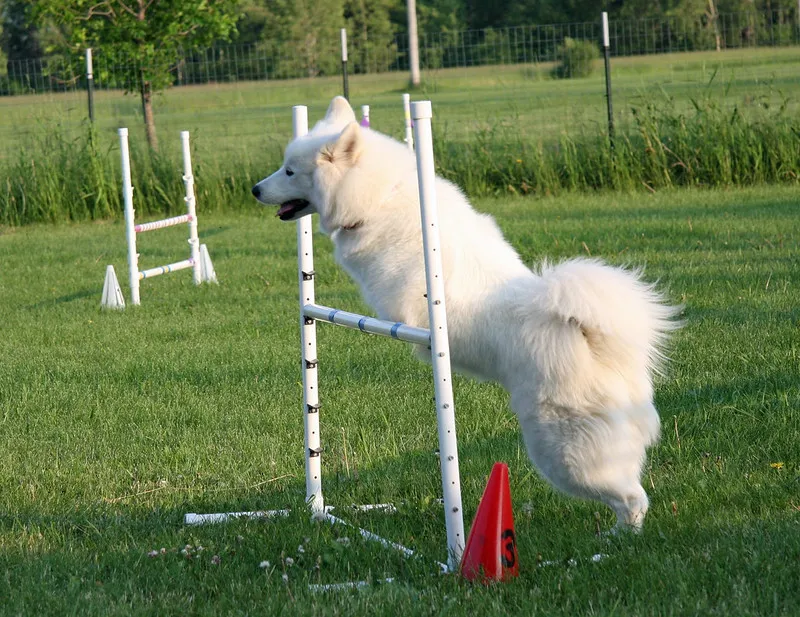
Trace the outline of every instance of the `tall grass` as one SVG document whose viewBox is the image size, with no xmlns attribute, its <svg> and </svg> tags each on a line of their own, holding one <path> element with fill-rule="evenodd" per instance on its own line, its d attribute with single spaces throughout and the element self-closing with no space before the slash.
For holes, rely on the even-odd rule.
<svg viewBox="0 0 800 617">
<path fill-rule="evenodd" d="M 618 133 L 613 143 L 600 128 L 563 133 L 555 143 L 530 142 L 510 124 L 499 124 L 483 129 L 468 142 L 453 142 L 447 139 L 446 126 L 436 141 L 439 172 L 458 183 L 473 197 L 508 193 L 554 194 L 566 190 L 620 189 L 625 190 L 647 189 L 652 190 L 680 186 L 706 187 L 745 186 L 773 183 L 797 183 L 800 172 L 800 119 L 785 114 L 785 105 L 775 109 L 755 103 L 747 109 L 726 110 L 710 98 L 693 99 L 689 110 L 676 110 L 673 99 L 666 98 L 660 102 L 647 102 L 633 109 L 633 123 Z"/>
<path fill-rule="evenodd" d="M 467 139 L 452 138 L 446 121 L 437 127 L 436 156 L 439 173 L 459 184 L 472 198 L 504 194 L 556 194 L 561 192 L 604 189 L 653 191 L 678 186 L 707 187 L 744 186 L 774 183 L 797 183 L 800 172 L 800 117 L 787 112 L 788 98 L 774 108 L 766 102 L 774 97 L 753 97 L 730 109 L 708 95 L 691 99 L 687 107 L 665 94 L 659 101 L 650 96 L 633 106 L 631 124 L 620 128 L 612 144 L 603 126 L 593 125 L 562 132 L 558 139 L 530 139 L 512 122 L 498 122 L 475 131 Z M 41 132 L 14 158 L 0 163 L 0 224 L 19 225 L 34 222 L 98 219 L 117 216 L 122 212 L 118 148 L 115 140 L 101 147 L 97 135 L 89 128 L 78 138 L 66 138 L 57 130 Z M 220 156 L 209 148 L 194 153 L 198 196 L 203 211 L 235 210 L 253 202 L 248 192 L 253 183 L 280 164 L 280 148 L 264 148 L 254 160 L 246 148 Z M 175 214 L 183 209 L 180 152 L 153 153 L 132 140 L 132 168 L 137 214 Z"/>
<path fill-rule="evenodd" d="M 39 131 L 13 158 L 0 162 L 0 225 L 16 226 L 36 222 L 54 222 L 104 219 L 122 215 L 124 206 L 122 202 L 119 146 L 116 140 L 102 144 L 92 126 L 87 126 L 79 137 L 66 137 L 58 130 Z M 132 182 L 135 190 L 134 201 L 137 216 L 178 214 L 184 210 L 181 153 L 174 151 L 154 152 L 132 140 L 130 145 Z M 232 204 L 240 206 L 257 173 L 243 167 L 244 155 L 221 166 L 211 152 L 195 161 L 194 170 L 197 195 L 205 212 L 224 210 Z"/>
</svg>

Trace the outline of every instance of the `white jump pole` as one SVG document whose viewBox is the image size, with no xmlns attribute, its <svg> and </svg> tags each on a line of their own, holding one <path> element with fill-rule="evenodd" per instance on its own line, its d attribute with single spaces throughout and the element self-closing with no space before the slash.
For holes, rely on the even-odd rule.
<svg viewBox="0 0 800 617">
<path fill-rule="evenodd" d="M 185 195 L 184 200 L 186 203 L 189 231 L 190 257 L 192 261 L 193 275 L 193 281 L 195 285 L 201 284 L 201 271 L 200 244 L 198 234 L 198 228 L 196 212 L 196 199 L 194 189 L 194 182 L 189 139 L 190 135 L 188 131 L 181 131 L 180 135 L 182 144 L 183 160 L 183 179 L 185 186 Z"/>
<path fill-rule="evenodd" d="M 416 154 L 427 287 L 428 306 L 440 457 L 448 552 L 448 566 L 452 572 L 458 569 L 465 544 L 454 404 L 446 314 L 443 271 L 441 254 L 431 122 L 432 108 L 430 100 L 412 103 L 411 109 L 416 137 Z"/>
<path fill-rule="evenodd" d="M 136 235 L 134 219 L 133 196 L 133 189 L 131 179 L 130 159 L 127 128 L 119 128 L 118 133 L 120 140 L 123 192 L 126 232 L 128 249 L 129 283 L 131 291 L 131 302 L 134 306 L 140 304 L 139 284 L 138 255 L 136 248 Z"/>
<path fill-rule="evenodd" d="M 405 130 L 405 138 L 404 140 L 410 150 L 414 151 L 414 143 L 410 104 L 410 94 L 406 93 L 402 94 L 404 108 Z"/>
<path fill-rule="evenodd" d="M 325 518 L 325 509 L 321 483 L 321 451 L 319 425 L 319 403 L 316 340 L 316 322 L 312 318 L 304 316 L 303 307 L 308 304 L 315 304 L 314 270 L 312 228 L 312 216 L 306 215 L 297 220 L 298 271 L 300 314 L 301 344 L 304 402 L 304 432 L 306 483 L 306 500 L 310 507 L 315 518 Z M 293 134 L 295 139 L 308 133 L 307 106 L 294 106 L 292 110 Z"/>
</svg>

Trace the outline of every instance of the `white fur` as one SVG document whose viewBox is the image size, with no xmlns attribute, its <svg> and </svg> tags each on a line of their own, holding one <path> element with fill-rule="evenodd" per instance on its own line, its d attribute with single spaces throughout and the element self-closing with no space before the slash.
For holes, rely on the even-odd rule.
<svg viewBox="0 0 800 617">
<path fill-rule="evenodd" d="M 524 265 L 490 216 L 476 212 L 457 186 L 438 177 L 436 183 L 451 351 L 455 368 L 480 378 L 497 381 L 509 391 L 531 461 L 552 484 L 571 495 L 600 501 L 612 507 L 621 526 L 641 527 L 649 502 L 640 480 L 646 447 L 658 439 L 660 422 L 653 401 L 652 377 L 661 358 L 660 349 L 668 332 L 674 328 L 677 309 L 666 305 L 652 286 L 641 281 L 639 273 L 611 267 L 597 260 L 575 259 L 556 265 L 544 265 L 535 272 Z M 297 215 L 318 212 L 322 229 L 334 242 L 336 259 L 357 282 L 364 297 L 382 319 L 428 327 L 416 163 L 406 146 L 384 135 L 358 126 L 347 102 L 338 96 L 308 136 L 289 143 L 282 168 L 253 188 L 262 202 L 270 204 L 305 198 L 311 204 Z"/>
</svg>

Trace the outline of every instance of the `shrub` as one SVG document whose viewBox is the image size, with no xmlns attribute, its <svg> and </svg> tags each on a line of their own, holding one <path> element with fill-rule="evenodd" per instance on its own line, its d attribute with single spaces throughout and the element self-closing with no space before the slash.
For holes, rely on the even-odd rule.
<svg viewBox="0 0 800 617">
<path fill-rule="evenodd" d="M 563 43 L 558 49 L 558 56 L 561 63 L 554 68 L 554 77 L 564 78 L 587 77 L 592 74 L 594 67 L 594 62 L 599 56 L 597 45 L 590 41 L 582 40 L 578 40 L 566 37 Z"/>
</svg>

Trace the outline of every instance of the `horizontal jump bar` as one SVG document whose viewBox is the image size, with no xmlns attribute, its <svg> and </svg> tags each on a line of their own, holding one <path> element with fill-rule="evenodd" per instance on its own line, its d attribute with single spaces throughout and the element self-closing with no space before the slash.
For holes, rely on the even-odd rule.
<svg viewBox="0 0 800 617">
<path fill-rule="evenodd" d="M 194 267 L 194 260 L 190 258 L 186 260 L 142 271 L 139 272 L 139 280 L 156 276 L 171 272 Z"/>
<path fill-rule="evenodd" d="M 192 220 L 192 216 L 187 214 L 152 222 L 139 224 L 134 227 L 134 232 L 139 233 L 164 228 L 189 222 Z"/>
<path fill-rule="evenodd" d="M 303 307 L 303 315 L 318 320 L 374 334 L 393 338 L 404 341 L 426 345 L 430 345 L 430 330 L 411 326 L 398 322 L 391 322 L 314 304 L 308 304 Z"/>
</svg>

